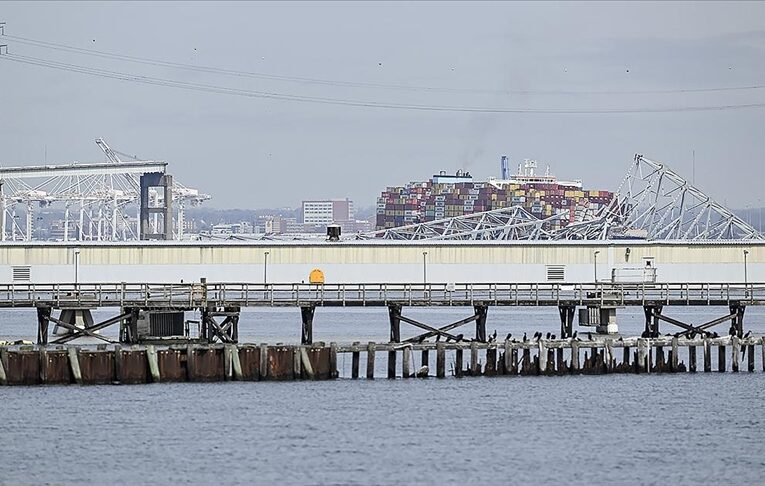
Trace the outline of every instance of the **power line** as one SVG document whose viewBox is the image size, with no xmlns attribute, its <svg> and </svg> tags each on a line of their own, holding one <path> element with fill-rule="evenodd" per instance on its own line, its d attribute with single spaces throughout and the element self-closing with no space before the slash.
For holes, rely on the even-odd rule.
<svg viewBox="0 0 765 486">
<path fill-rule="evenodd" d="M 137 75 L 66 63 L 51 60 L 7 53 L 0 56 L 0 60 L 4 60 L 93 76 L 151 85 L 218 94 L 225 94 L 245 97 L 346 106 L 389 109 L 448 112 L 501 113 L 534 114 L 621 114 L 644 113 L 666 113 L 752 109 L 765 107 L 765 103 L 730 104 L 677 107 L 642 108 L 588 109 L 550 109 L 437 105 L 426 105 L 318 97 L 266 91 L 251 90 L 199 83 L 187 82 L 141 75 Z"/>
<path fill-rule="evenodd" d="M 5 34 L 4 37 L 26 45 L 121 61 L 193 71 L 241 77 L 282 81 L 305 84 L 380 89 L 458 93 L 518 95 L 637 95 L 724 92 L 747 91 L 765 89 L 765 84 L 756 84 L 744 86 L 734 86 L 648 90 L 527 90 L 468 88 L 455 88 L 360 82 L 280 75 L 182 63 L 127 55 L 79 47 L 58 43 Z"/>
</svg>

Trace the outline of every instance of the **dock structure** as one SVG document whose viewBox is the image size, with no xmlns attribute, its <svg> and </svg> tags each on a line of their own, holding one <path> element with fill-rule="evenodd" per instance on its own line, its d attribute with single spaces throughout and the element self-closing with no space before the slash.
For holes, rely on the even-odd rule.
<svg viewBox="0 0 765 486">
<path fill-rule="evenodd" d="M 731 326 L 719 334 L 744 337 L 745 307 L 765 305 L 765 283 L 722 284 L 718 283 L 586 283 L 572 284 L 550 283 L 421 284 L 297 284 L 213 283 L 201 279 L 200 283 L 159 284 L 100 283 L 66 284 L 0 284 L 0 308 L 35 308 L 37 312 L 37 344 L 63 344 L 84 336 L 108 342 L 114 342 L 99 334 L 100 330 L 113 325 L 120 325 L 120 343 L 129 344 L 190 340 L 189 326 L 191 322 L 199 325 L 195 344 L 214 343 L 234 344 L 238 342 L 238 330 L 241 308 L 288 307 L 300 308 L 301 328 L 301 344 L 310 345 L 313 341 L 313 317 L 317 307 L 387 307 L 390 329 L 390 342 L 420 344 L 432 338 L 453 342 L 471 339 L 479 343 L 487 342 L 486 325 L 490 307 L 558 307 L 560 319 L 560 338 L 573 336 L 573 323 L 578 309 L 580 324 L 607 327 L 615 318 L 617 308 L 629 306 L 641 306 L 645 313 L 645 330 L 642 337 L 659 338 L 661 323 L 669 324 L 679 337 L 711 336 L 713 327 L 726 323 Z M 404 315 L 405 307 L 445 307 L 468 307 L 469 316 L 444 326 L 436 327 Z M 724 307 L 729 311 L 702 323 L 690 323 L 671 316 L 672 307 Z M 114 316 L 101 322 L 93 322 L 90 311 L 95 308 L 118 308 Z M 61 336 L 49 341 L 50 322 L 66 332 Z M 475 333 L 468 336 L 454 330 L 469 323 L 475 323 Z M 417 328 L 418 334 L 402 338 L 401 323 Z M 199 321 L 185 321 L 184 312 L 199 312 Z M 59 317 L 54 315 L 54 310 L 61 310 Z"/>
<path fill-rule="evenodd" d="M 319 380 L 331 380 L 341 376 L 338 364 L 338 354 L 351 354 L 350 373 L 346 368 L 344 378 L 359 379 L 361 363 L 366 362 L 365 376 L 367 380 L 385 376 L 390 379 L 409 378 L 484 376 L 536 376 L 631 373 L 719 372 L 755 372 L 758 354 L 761 369 L 765 372 L 765 339 L 761 336 L 692 339 L 662 336 L 658 338 L 573 338 L 550 340 L 540 338 L 523 341 L 403 344 L 397 343 L 369 343 L 293 345 L 242 344 L 181 345 L 159 346 L 149 345 L 80 347 L 74 346 L 0 346 L 0 385 L 81 384 L 130 384 L 176 382 Z M 385 373 L 378 375 L 376 356 L 386 356 Z M 702 354 L 702 368 L 698 362 L 698 354 Z M 431 365 L 434 354 L 435 370 Z M 366 352 L 366 361 L 360 358 Z M 417 353 L 421 359 L 417 366 Z"/>
</svg>

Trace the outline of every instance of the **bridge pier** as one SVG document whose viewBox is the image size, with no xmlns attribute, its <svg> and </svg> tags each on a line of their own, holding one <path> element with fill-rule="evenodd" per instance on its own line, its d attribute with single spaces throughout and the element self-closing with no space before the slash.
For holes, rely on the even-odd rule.
<svg viewBox="0 0 765 486">
<path fill-rule="evenodd" d="M 301 306 L 302 329 L 301 334 L 301 344 L 313 344 L 313 319 L 315 311 L 315 305 L 311 305 L 309 306 Z"/>
<path fill-rule="evenodd" d="M 662 312 L 663 306 L 654 304 L 644 306 L 645 320 L 645 326 L 644 337 L 654 338 L 660 336 L 659 324 L 660 316 Z"/>
<path fill-rule="evenodd" d="M 38 306 L 37 309 L 38 329 L 37 338 L 37 344 L 42 345 L 48 345 L 48 334 L 49 322 L 51 314 L 52 309 L 48 306 Z"/>
<path fill-rule="evenodd" d="M 730 313 L 732 316 L 731 322 L 732 320 L 731 327 L 734 332 L 735 330 L 735 335 L 740 338 L 743 337 L 743 321 L 745 308 L 747 308 L 739 303 L 734 303 L 729 306 Z M 732 331 L 730 334 L 734 334 Z"/>
<path fill-rule="evenodd" d="M 398 304 L 390 304 L 388 307 L 389 312 L 390 334 L 390 342 L 395 343 L 401 343 L 400 331 L 401 313 L 402 306 Z M 395 356 L 394 358 L 393 358 L 395 363 Z"/>
<path fill-rule="evenodd" d="M 481 342 L 486 342 L 487 339 L 486 334 L 486 323 L 488 308 L 488 306 L 483 304 L 474 305 L 474 310 L 476 318 L 476 341 Z"/>
<path fill-rule="evenodd" d="M 220 310 L 213 306 L 208 306 L 201 309 L 201 322 L 200 337 L 205 338 L 210 344 L 219 339 L 222 343 L 232 344 L 238 342 L 238 324 L 240 311 L 240 307 L 224 307 Z M 217 322 L 216 317 L 225 317 L 221 323 Z"/>
<path fill-rule="evenodd" d="M 560 305 L 558 307 L 559 311 L 561 328 L 560 329 L 560 337 L 563 339 L 573 336 L 573 322 L 575 314 L 576 309 L 576 305 Z"/>
</svg>

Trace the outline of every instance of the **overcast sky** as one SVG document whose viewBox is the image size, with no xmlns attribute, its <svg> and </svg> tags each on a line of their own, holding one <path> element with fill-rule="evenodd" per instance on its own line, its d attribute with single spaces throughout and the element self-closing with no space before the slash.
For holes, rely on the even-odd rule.
<svg viewBox="0 0 765 486">
<path fill-rule="evenodd" d="M 686 108 L 765 104 L 765 88 L 692 92 L 696 89 L 765 86 L 765 3 L 485 3 L 322 3 L 249 4 L 2 3 L 0 10 L 10 54 L 135 75 L 280 95 L 359 101 L 365 104 L 474 107 L 532 111 L 520 113 L 436 111 L 341 105 L 204 92 L 110 79 L 0 59 L 0 166 L 31 165 L 47 163 L 102 161 L 104 157 L 92 140 L 101 136 L 119 150 L 146 158 L 167 160 L 176 179 L 212 195 L 211 206 L 249 208 L 299 205 L 303 198 L 350 197 L 360 206 L 371 205 L 384 187 L 424 179 L 441 169 L 467 168 L 477 177 L 498 176 L 500 154 L 508 154 L 513 162 L 535 157 L 562 179 L 582 178 L 588 188 L 616 189 L 636 151 L 668 164 L 691 179 L 692 151 L 696 153 L 696 185 L 731 207 L 755 206 L 764 196 L 765 108 L 690 111 Z M 176 69 L 35 47 L 10 36 L 137 57 L 290 78 L 274 79 Z M 649 112 L 635 113 L 591 113 L 608 110 Z M 581 113 L 542 113 L 538 110 L 572 111 Z"/>
</svg>

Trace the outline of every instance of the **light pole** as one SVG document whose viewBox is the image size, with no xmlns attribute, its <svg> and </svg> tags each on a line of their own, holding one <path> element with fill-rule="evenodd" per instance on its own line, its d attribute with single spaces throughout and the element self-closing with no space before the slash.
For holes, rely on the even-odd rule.
<svg viewBox="0 0 765 486">
<path fill-rule="evenodd" d="M 747 249 L 743 250 L 744 266 L 744 277 L 745 289 L 748 283 L 747 261 L 747 256 L 749 252 Z"/>
<path fill-rule="evenodd" d="M 594 259 L 594 280 L 596 284 L 598 280 L 597 275 L 597 257 L 600 252 L 599 250 L 595 250 L 593 255 Z"/>
<path fill-rule="evenodd" d="M 264 254 L 264 284 L 267 284 L 267 277 L 268 261 L 268 257 L 270 253 L 269 251 L 265 251 Z"/>
<path fill-rule="evenodd" d="M 423 251 L 422 253 L 423 257 L 423 284 L 427 283 L 427 257 L 428 253 L 427 251 Z"/>
<path fill-rule="evenodd" d="M 78 283 L 79 264 L 80 250 L 79 248 L 75 248 L 74 251 L 74 280 L 76 286 Z"/>
</svg>

